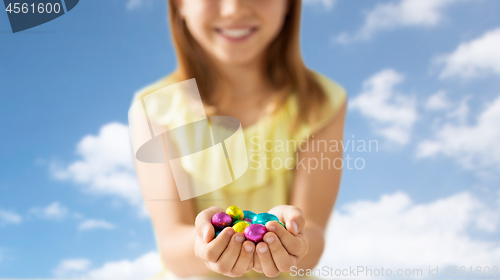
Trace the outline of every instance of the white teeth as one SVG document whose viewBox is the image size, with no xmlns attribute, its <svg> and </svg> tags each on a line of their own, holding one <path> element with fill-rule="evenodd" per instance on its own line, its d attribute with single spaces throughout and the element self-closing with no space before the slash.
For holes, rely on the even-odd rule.
<svg viewBox="0 0 500 280">
<path fill-rule="evenodd" d="M 246 29 L 221 29 L 221 34 L 228 37 L 233 38 L 240 38 L 250 34 L 251 30 L 252 29 L 248 28 Z"/>
</svg>

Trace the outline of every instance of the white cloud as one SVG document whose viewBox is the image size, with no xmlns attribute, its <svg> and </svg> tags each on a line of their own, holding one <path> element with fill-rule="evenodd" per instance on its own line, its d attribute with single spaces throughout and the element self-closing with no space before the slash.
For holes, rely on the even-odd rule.
<svg viewBox="0 0 500 280">
<path fill-rule="evenodd" d="M 20 224 L 22 221 L 22 217 L 18 214 L 14 212 L 0 209 L 0 227 L 1 225 L 14 224 Z"/>
<path fill-rule="evenodd" d="M 498 231 L 500 216 L 499 205 L 489 207 L 469 193 L 464 192 L 423 204 L 414 203 L 407 194 L 400 192 L 388 195 L 384 195 L 377 201 L 358 201 L 346 204 L 335 212 L 329 225 L 327 242 L 324 255 L 318 267 L 325 265 L 337 268 L 345 268 L 351 266 L 368 266 L 372 268 L 425 268 L 424 273 L 428 266 L 461 265 L 492 265 L 500 263 L 500 242 L 496 241 L 483 241 L 472 238 L 469 229 L 494 234 Z"/>
<path fill-rule="evenodd" d="M 142 2 L 144 1 L 140 0 L 128 0 L 127 5 L 126 3 L 126 8 L 129 10 L 133 10 L 139 8 L 143 4 Z"/>
<path fill-rule="evenodd" d="M 309 6 L 315 5 L 313 6 L 319 5 L 327 10 L 331 10 L 335 5 L 337 1 L 338 0 L 304 0 L 303 4 L 304 3 L 306 5 L 311 5 Z"/>
<path fill-rule="evenodd" d="M 161 271 L 162 267 L 159 254 L 156 252 L 150 252 L 141 256 L 134 260 L 124 260 L 107 262 L 99 268 L 90 269 L 90 261 L 83 259 L 71 260 L 63 261 L 54 271 L 55 276 L 62 278 L 96 279 L 142 279 L 153 276 Z"/>
<path fill-rule="evenodd" d="M 69 259 L 61 261 L 57 267 L 53 270 L 53 273 L 56 277 L 61 278 L 69 278 L 78 277 L 82 274 L 81 273 L 85 271 L 90 267 L 91 263 L 89 260 L 81 258 L 82 259 Z"/>
<path fill-rule="evenodd" d="M 344 33 L 340 34 L 335 40 L 340 43 L 347 43 L 358 40 L 367 40 L 373 37 L 375 33 L 384 30 L 388 30 L 405 27 L 433 27 L 440 23 L 444 19 L 443 11 L 451 5 L 465 0 L 401 0 L 393 2 L 379 4 L 367 13 L 363 25 L 355 34 L 351 35 Z"/>
<path fill-rule="evenodd" d="M 436 130 L 433 139 L 424 140 L 418 145 L 417 152 L 417 157 L 431 157 L 441 154 L 456 159 L 464 168 L 483 171 L 492 168 L 496 170 L 500 170 L 500 102 L 500 96 L 499 96 L 480 113 L 474 125 L 470 125 L 462 120 L 460 123 L 448 122 L 444 124 Z M 465 104 L 465 109 L 458 109 L 458 115 L 463 115 L 468 113 L 468 108 Z M 466 112 L 459 112 L 461 110 Z"/>
<path fill-rule="evenodd" d="M 447 92 L 443 90 L 441 90 L 429 97 L 425 105 L 425 108 L 429 110 L 442 110 L 450 108 L 452 104 L 451 103 L 447 96 Z"/>
<path fill-rule="evenodd" d="M 400 192 L 383 196 L 377 201 L 363 200 L 345 204 L 335 211 L 329 226 L 325 252 L 318 267 L 327 266 L 338 268 L 361 265 L 363 266 L 391 268 L 414 268 L 431 266 L 458 265 L 492 265 L 500 262 L 500 244 L 496 241 L 483 241 L 472 238 L 470 234 L 471 230 L 494 234 L 498 233 L 500 218 L 499 205 L 489 206 L 467 191 L 424 204 L 414 203 L 407 194 Z M 90 268 L 90 264 L 80 261 L 73 265 L 58 266 L 67 267 L 59 277 L 77 277 L 83 279 L 141 279 L 158 273 L 161 269 L 160 257 L 157 252 L 150 252 L 132 260 L 110 261 L 97 268 Z"/>
<path fill-rule="evenodd" d="M 114 225 L 108 222 L 103 220 L 102 220 L 89 219 L 85 220 L 79 224 L 78 228 L 80 231 L 98 229 L 104 229 L 109 230 L 114 228 Z"/>
<path fill-rule="evenodd" d="M 468 102 L 471 98 L 471 96 L 465 96 L 457 107 L 446 113 L 446 117 L 449 119 L 459 121 L 457 122 L 464 125 L 469 117 L 470 109 L 468 103 Z"/>
<path fill-rule="evenodd" d="M 480 37 L 468 42 L 465 42 L 459 45 L 455 51 L 450 54 L 444 55 L 437 58 L 436 61 L 439 64 L 444 64 L 444 68 L 439 76 L 442 78 L 454 77 L 465 78 L 472 78 L 490 74 L 500 75 L 500 28 L 487 32 Z"/>
<path fill-rule="evenodd" d="M 30 212 L 39 217 L 42 218 L 53 220 L 59 220 L 64 218 L 68 213 L 68 208 L 56 201 L 43 208 L 36 207 L 31 209 Z"/>
<path fill-rule="evenodd" d="M 150 252 L 134 260 L 124 260 L 106 263 L 100 268 L 91 270 L 87 274 L 89 279 L 140 279 L 153 276 L 161 271 L 162 267 L 159 254 L 156 252 Z"/>
<path fill-rule="evenodd" d="M 62 167 L 52 162 L 51 171 L 54 177 L 60 180 L 69 180 L 80 184 L 86 192 L 98 195 L 106 195 L 123 199 L 132 205 L 139 207 L 142 214 L 143 207 L 132 159 L 132 152 L 128 127 L 120 123 L 109 123 L 100 128 L 99 135 L 86 135 L 77 145 L 76 152 L 80 159 L 66 166 Z"/>
<path fill-rule="evenodd" d="M 128 0 L 126 4 L 126 8 L 129 10 L 134 10 L 138 9 L 147 4 L 147 5 L 151 5 L 152 1 L 153 0 Z"/>
<path fill-rule="evenodd" d="M 385 69 L 371 77 L 363 83 L 363 89 L 361 93 L 349 102 L 349 109 L 358 110 L 361 114 L 372 122 L 376 133 L 383 136 L 389 140 L 399 144 L 405 144 L 409 142 L 412 128 L 417 118 L 416 103 L 413 97 L 401 94 L 395 91 L 395 87 L 403 81 L 403 76 L 397 72 L 391 69 Z"/>
</svg>

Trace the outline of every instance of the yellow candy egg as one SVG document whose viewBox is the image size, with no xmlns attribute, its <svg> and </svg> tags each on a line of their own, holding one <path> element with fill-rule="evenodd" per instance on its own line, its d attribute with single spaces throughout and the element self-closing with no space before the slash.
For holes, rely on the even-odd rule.
<svg viewBox="0 0 500 280">
<path fill-rule="evenodd" d="M 250 224 L 248 222 L 244 221 L 240 221 L 236 223 L 233 227 L 233 230 L 234 228 L 235 232 L 239 232 L 243 233 L 247 226 L 248 227 Z"/>
<path fill-rule="evenodd" d="M 244 216 L 244 214 L 242 210 L 238 207 L 233 205 L 234 206 L 231 206 L 226 209 L 226 213 L 231 217 L 233 221 L 239 220 L 243 220 Z"/>
</svg>

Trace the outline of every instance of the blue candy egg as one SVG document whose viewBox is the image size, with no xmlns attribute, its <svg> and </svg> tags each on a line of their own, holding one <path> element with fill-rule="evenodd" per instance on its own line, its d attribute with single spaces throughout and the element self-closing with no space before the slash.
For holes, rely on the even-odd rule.
<svg viewBox="0 0 500 280">
<path fill-rule="evenodd" d="M 253 212 L 248 210 L 244 210 L 243 213 L 244 213 L 244 217 L 245 219 L 248 218 L 251 220 L 255 217 L 253 216 L 256 216 L 256 213 Z"/>
<path fill-rule="evenodd" d="M 253 217 L 252 222 L 254 224 L 259 224 L 264 225 L 268 222 L 271 221 L 275 221 L 279 222 L 279 220 L 275 215 L 268 213 L 259 213 Z"/>
</svg>

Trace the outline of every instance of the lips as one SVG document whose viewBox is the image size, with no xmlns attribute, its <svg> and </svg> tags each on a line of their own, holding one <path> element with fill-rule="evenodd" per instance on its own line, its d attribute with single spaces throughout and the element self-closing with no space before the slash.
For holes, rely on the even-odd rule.
<svg viewBox="0 0 500 280">
<path fill-rule="evenodd" d="M 226 39 L 230 41 L 242 41 L 248 38 L 257 31 L 257 27 L 245 27 L 243 28 L 215 28 L 215 32 Z"/>
</svg>

